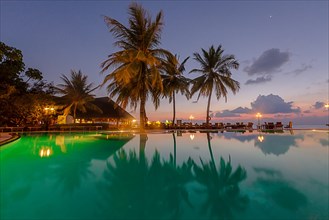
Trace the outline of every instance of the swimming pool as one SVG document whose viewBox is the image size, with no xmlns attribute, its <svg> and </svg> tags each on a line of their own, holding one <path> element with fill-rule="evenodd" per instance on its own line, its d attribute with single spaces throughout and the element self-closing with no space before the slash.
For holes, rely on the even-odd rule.
<svg viewBox="0 0 329 220">
<path fill-rule="evenodd" d="M 268 133 L 248 132 L 244 133 L 224 132 L 201 133 L 197 131 L 188 132 L 136 134 L 132 133 L 73 133 L 25 134 L 19 140 L 0 147 L 1 188 L 0 219 L 176 219 L 328 219 L 328 166 L 328 131 L 304 131 L 300 130 L 281 133 Z"/>
</svg>

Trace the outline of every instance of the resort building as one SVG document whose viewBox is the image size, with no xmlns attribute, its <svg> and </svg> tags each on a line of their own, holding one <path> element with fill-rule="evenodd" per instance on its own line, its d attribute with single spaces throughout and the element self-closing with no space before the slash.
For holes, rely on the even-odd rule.
<svg viewBox="0 0 329 220">
<path fill-rule="evenodd" d="M 101 112 L 94 110 L 87 109 L 87 112 L 83 113 L 79 111 L 77 111 L 76 119 L 76 123 L 106 123 L 118 126 L 119 125 L 132 125 L 132 123 L 136 122 L 135 118 L 130 114 L 122 108 L 111 99 L 107 97 L 98 97 L 100 98 L 95 98 L 95 99 L 92 103 L 98 107 L 102 112 Z"/>
</svg>

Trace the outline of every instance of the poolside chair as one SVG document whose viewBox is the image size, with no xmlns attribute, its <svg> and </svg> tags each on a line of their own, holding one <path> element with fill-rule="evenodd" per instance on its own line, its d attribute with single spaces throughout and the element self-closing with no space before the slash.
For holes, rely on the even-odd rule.
<svg viewBox="0 0 329 220">
<path fill-rule="evenodd" d="M 230 123 L 226 123 L 225 128 L 226 129 L 232 129 L 233 127 L 234 126 Z"/>
<path fill-rule="evenodd" d="M 275 127 L 275 126 L 273 122 L 269 122 L 267 125 L 267 129 L 274 129 Z"/>
<path fill-rule="evenodd" d="M 248 122 L 247 126 L 246 124 L 246 129 L 251 130 L 253 129 L 253 123 L 252 122 Z"/>
<path fill-rule="evenodd" d="M 275 129 L 283 129 L 283 125 L 282 122 L 276 122 L 275 127 Z"/>
<path fill-rule="evenodd" d="M 214 128 L 219 129 L 223 129 L 224 128 L 224 124 L 222 123 L 215 123 L 215 124 Z"/>
</svg>

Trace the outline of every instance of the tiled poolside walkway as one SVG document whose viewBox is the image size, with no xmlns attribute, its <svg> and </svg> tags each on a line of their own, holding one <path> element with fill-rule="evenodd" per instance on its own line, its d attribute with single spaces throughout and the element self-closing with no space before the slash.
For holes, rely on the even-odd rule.
<svg viewBox="0 0 329 220">
<path fill-rule="evenodd" d="M 8 142 L 13 138 L 15 138 L 15 136 L 9 133 L 0 133 L 0 146 Z"/>
</svg>

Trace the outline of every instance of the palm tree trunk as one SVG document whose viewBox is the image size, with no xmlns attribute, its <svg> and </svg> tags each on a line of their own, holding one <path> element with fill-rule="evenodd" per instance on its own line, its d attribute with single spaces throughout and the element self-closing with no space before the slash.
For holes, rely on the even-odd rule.
<svg viewBox="0 0 329 220">
<path fill-rule="evenodd" d="M 75 125 L 76 114 L 77 104 L 74 105 L 73 119 L 74 120 L 73 122 Z"/>
<path fill-rule="evenodd" d="M 145 104 L 146 102 L 144 94 L 141 98 L 140 105 L 140 130 L 143 131 L 145 130 L 145 120 L 146 116 L 145 109 Z"/>
<path fill-rule="evenodd" d="M 174 90 L 172 95 L 173 97 L 173 116 L 172 125 L 176 124 L 175 123 L 175 118 L 176 114 L 175 109 L 175 92 Z"/>
<path fill-rule="evenodd" d="M 210 117 L 209 118 L 210 104 L 212 93 L 212 89 L 208 98 L 207 110 L 206 121 L 206 127 L 210 126 L 209 125 L 209 121 Z"/>
<path fill-rule="evenodd" d="M 140 74 L 140 79 L 142 83 L 142 87 L 140 91 L 141 94 L 140 99 L 140 131 L 142 131 L 142 133 L 145 129 L 145 125 L 146 121 L 145 122 L 146 114 L 145 110 L 146 98 L 146 94 L 147 92 L 145 86 L 146 76 L 147 72 L 147 67 L 145 63 L 142 63 L 142 67 L 139 74 Z"/>
</svg>

